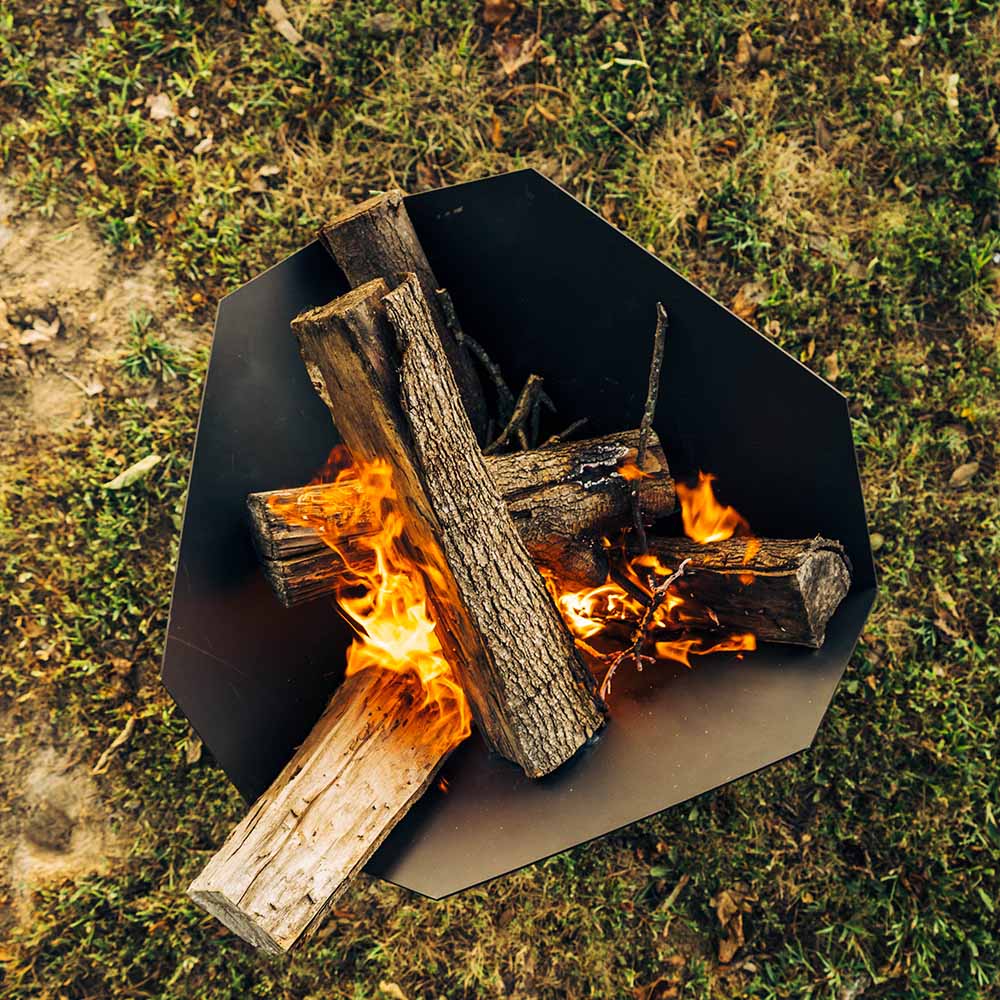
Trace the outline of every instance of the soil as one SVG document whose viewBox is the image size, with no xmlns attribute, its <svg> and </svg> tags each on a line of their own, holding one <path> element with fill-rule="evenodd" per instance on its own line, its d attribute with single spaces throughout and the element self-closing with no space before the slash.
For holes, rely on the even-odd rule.
<svg viewBox="0 0 1000 1000">
<path fill-rule="evenodd" d="M 22 212 L 9 192 L 0 187 L 0 419 L 6 428 L 7 444 L 25 436 L 58 434 L 85 420 L 92 400 L 105 392 L 110 375 L 127 348 L 132 316 L 147 312 L 155 318 L 161 339 L 182 348 L 191 348 L 204 338 L 179 312 L 168 290 L 173 288 L 160 261 L 154 257 L 132 268 L 123 266 L 88 224 L 57 213 L 53 218 Z"/>
</svg>

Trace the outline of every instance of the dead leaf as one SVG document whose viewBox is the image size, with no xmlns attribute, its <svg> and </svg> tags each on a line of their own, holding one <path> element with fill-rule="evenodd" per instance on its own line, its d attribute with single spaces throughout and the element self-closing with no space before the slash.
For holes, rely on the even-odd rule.
<svg viewBox="0 0 1000 1000">
<path fill-rule="evenodd" d="M 756 52 L 755 61 L 759 66 L 766 66 L 772 63 L 774 54 L 774 46 L 769 44 L 764 46 Z"/>
<path fill-rule="evenodd" d="M 513 77 L 520 69 L 534 61 L 542 45 L 541 39 L 536 35 L 525 36 L 518 34 L 514 34 L 505 38 L 499 43 L 494 40 L 493 45 L 505 74 L 509 77 Z"/>
<path fill-rule="evenodd" d="M 200 155 L 209 151 L 213 145 L 213 135 L 210 133 L 195 145 L 192 151 L 195 155 Z"/>
<path fill-rule="evenodd" d="M 949 480 L 949 486 L 955 488 L 960 487 L 966 484 L 975 476 L 979 469 L 979 461 L 971 461 L 960 465 L 953 471 Z"/>
<path fill-rule="evenodd" d="M 749 33 L 745 31 L 738 37 L 735 60 L 737 65 L 741 66 L 745 66 L 749 64 L 752 58 L 753 52 L 753 47 L 751 37 Z"/>
<path fill-rule="evenodd" d="M 21 347 L 29 347 L 33 352 L 42 349 L 42 345 L 50 341 L 52 337 L 49 333 L 33 328 L 22 333 L 19 337 L 18 342 Z"/>
<path fill-rule="evenodd" d="M 394 982 L 380 981 L 378 985 L 379 992 L 394 1000 L 407 1000 L 406 996 L 400 986 Z"/>
<path fill-rule="evenodd" d="M 152 454 L 142 459 L 126 469 L 104 485 L 105 489 L 117 490 L 125 488 L 144 478 L 162 459 L 158 454 Z"/>
<path fill-rule="evenodd" d="M 434 167 L 424 161 L 418 161 L 416 168 L 417 190 L 424 190 L 431 189 L 440 186 L 440 179 Z"/>
<path fill-rule="evenodd" d="M 959 74 L 955 73 L 950 73 L 945 80 L 944 92 L 948 109 L 956 114 L 959 110 L 958 87 L 960 80 Z"/>
<path fill-rule="evenodd" d="M 269 165 L 265 165 L 259 168 L 257 175 L 264 178 L 278 175 L 281 171 L 281 166 L 270 164 Z"/>
<path fill-rule="evenodd" d="M 919 45 L 924 40 L 924 36 L 919 34 L 913 34 L 902 37 L 897 44 L 901 49 L 908 50 L 914 48 Z"/>
<path fill-rule="evenodd" d="M 715 907 L 717 916 L 726 936 L 720 940 L 718 952 L 720 963 L 725 964 L 731 962 L 736 953 L 745 943 L 743 916 L 751 911 L 751 903 L 756 902 L 758 897 L 750 893 L 746 886 L 739 883 L 730 889 L 724 889 L 710 900 L 710 905 Z"/>
<path fill-rule="evenodd" d="M 185 761 L 186 765 L 191 766 L 195 765 L 201 760 L 203 749 L 203 745 L 202 741 L 194 731 L 189 728 L 188 734 L 185 740 Z"/>
<path fill-rule="evenodd" d="M 677 975 L 661 976 L 649 984 L 633 988 L 632 992 L 635 1000 L 672 1000 L 679 995 L 679 984 Z"/>
<path fill-rule="evenodd" d="M 109 663 L 115 673 L 116 674 L 123 677 L 128 675 L 134 665 L 132 660 L 120 657 L 111 657 Z"/>
<path fill-rule="evenodd" d="M 398 14 L 386 11 L 370 15 L 361 22 L 361 29 L 379 39 L 386 39 L 405 32 L 405 24 Z"/>
<path fill-rule="evenodd" d="M 818 117 L 816 121 L 815 132 L 817 145 L 824 151 L 828 151 L 832 148 L 833 142 L 833 137 L 829 128 L 822 117 Z"/>
<path fill-rule="evenodd" d="M 513 17 L 517 9 L 517 4 L 512 0 L 484 0 L 483 11 L 484 22 L 495 29 L 499 28 Z"/>
<path fill-rule="evenodd" d="M 502 122 L 498 116 L 493 115 L 491 123 L 490 136 L 491 143 L 496 150 L 502 148 L 503 142 Z"/>
<path fill-rule="evenodd" d="M 823 359 L 823 373 L 828 382 L 836 382 L 839 377 L 840 371 L 838 353 L 835 351 Z"/>
<path fill-rule="evenodd" d="M 288 14 L 280 0 L 267 0 L 265 7 L 265 12 L 271 20 L 276 31 L 284 38 L 293 45 L 298 45 L 303 41 L 303 37 L 290 21 Z"/>
<path fill-rule="evenodd" d="M 176 117 L 176 111 L 169 96 L 161 92 L 154 95 L 149 95 L 145 101 L 145 106 L 151 120 L 158 121 Z"/>
<path fill-rule="evenodd" d="M 749 321 L 755 314 L 758 307 L 766 298 L 766 290 L 762 284 L 755 282 L 744 283 L 733 300 L 732 310 L 739 318 Z"/>
<path fill-rule="evenodd" d="M 137 720 L 137 715 L 131 714 L 123 729 L 101 755 L 91 771 L 92 776 L 103 774 L 107 771 L 116 752 L 130 740 Z"/>
</svg>

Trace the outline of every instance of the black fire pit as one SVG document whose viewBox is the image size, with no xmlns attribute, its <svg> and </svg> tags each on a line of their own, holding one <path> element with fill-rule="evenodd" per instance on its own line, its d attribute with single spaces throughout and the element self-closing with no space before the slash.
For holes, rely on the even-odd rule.
<svg viewBox="0 0 1000 1000">
<path fill-rule="evenodd" d="M 808 748 L 851 654 L 875 595 L 875 577 L 846 403 L 836 390 L 552 183 L 531 170 L 408 197 L 407 208 L 436 275 L 451 294 L 462 321 L 518 386 L 531 371 L 542 373 L 563 424 L 587 415 L 589 436 L 636 426 L 642 414 L 656 301 L 665 302 L 671 317 L 656 426 L 675 476 L 706 469 L 761 536 L 803 538 L 818 534 L 843 541 L 854 567 L 853 588 L 828 625 L 826 642 L 819 651 L 767 644 L 741 660 L 731 653 L 703 658 L 693 671 L 667 663 L 639 673 L 623 668 L 615 682 L 611 722 L 598 742 L 546 780 L 530 781 L 512 764 L 490 755 L 475 733 L 445 764 L 448 793 L 433 788 L 402 822 L 367 865 L 367 871 L 432 897 L 442 897 L 608 832 Z M 349 288 L 323 247 L 314 242 L 228 296 L 219 308 L 194 457 L 163 666 L 163 681 L 219 763 L 249 801 L 264 791 L 316 721 L 341 677 L 350 633 L 329 600 L 286 610 L 278 604 L 257 565 L 246 516 L 246 494 L 305 483 L 337 442 L 327 411 L 308 381 L 289 322 L 302 309 L 324 303 Z"/>
</svg>

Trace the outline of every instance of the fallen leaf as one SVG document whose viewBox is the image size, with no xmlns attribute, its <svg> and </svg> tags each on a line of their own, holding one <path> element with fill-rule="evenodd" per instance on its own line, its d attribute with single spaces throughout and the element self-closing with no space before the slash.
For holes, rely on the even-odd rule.
<svg viewBox="0 0 1000 1000">
<path fill-rule="evenodd" d="M 131 670 L 133 666 L 133 661 L 122 657 L 111 657 L 109 663 L 115 673 L 120 676 L 126 676 Z"/>
<path fill-rule="evenodd" d="M 260 167 L 256 174 L 261 177 L 269 177 L 278 175 L 281 171 L 281 167 L 277 165 L 270 164 Z"/>
<path fill-rule="evenodd" d="M 959 465 L 952 473 L 949 482 L 949 487 L 961 487 L 970 481 L 979 470 L 979 461 L 972 461 Z"/>
<path fill-rule="evenodd" d="M 959 110 L 958 85 L 960 81 L 960 76 L 956 73 L 952 73 L 946 78 L 945 83 L 944 92 L 948 109 L 956 114 Z"/>
<path fill-rule="evenodd" d="M 752 40 L 750 34 L 745 31 L 738 37 L 735 60 L 737 65 L 744 66 L 748 64 L 751 60 L 753 52 Z"/>
<path fill-rule="evenodd" d="M 213 145 L 213 136 L 211 133 L 196 144 L 192 151 L 196 155 L 200 155 L 209 151 Z"/>
<path fill-rule="evenodd" d="M 870 536 L 870 542 L 872 553 L 878 552 L 883 547 L 885 540 L 883 535 L 878 532 L 873 532 Z"/>
<path fill-rule="evenodd" d="M 743 923 L 743 916 L 751 911 L 751 902 L 757 902 L 757 897 L 749 892 L 747 888 L 740 883 L 730 889 L 724 889 L 710 900 L 710 905 L 714 906 L 721 926 L 726 936 L 720 940 L 718 951 L 720 964 L 728 964 L 745 942 Z"/>
<path fill-rule="evenodd" d="M 503 142 L 502 122 L 498 116 L 493 115 L 491 123 L 490 136 L 491 143 L 496 150 L 502 148 Z"/>
<path fill-rule="evenodd" d="M 406 996 L 399 985 L 393 982 L 380 981 L 378 985 L 379 991 L 386 996 L 392 998 L 392 1000 L 407 1000 Z"/>
<path fill-rule="evenodd" d="M 158 454 L 152 454 L 142 459 L 120 473 L 110 481 L 104 484 L 105 489 L 117 490 L 125 488 L 144 478 L 162 459 Z"/>
<path fill-rule="evenodd" d="M 840 371 L 838 353 L 835 351 L 823 359 L 823 373 L 828 382 L 836 382 L 839 377 Z"/>
<path fill-rule="evenodd" d="M 649 984 L 633 988 L 632 992 L 635 1000 L 672 1000 L 679 995 L 678 977 L 674 975 L 661 976 Z"/>
<path fill-rule="evenodd" d="M 42 345 L 52 340 L 52 335 L 33 328 L 22 333 L 19 337 L 18 344 L 23 347 L 29 347 L 35 350 L 40 350 Z"/>
<path fill-rule="evenodd" d="M 818 117 L 816 121 L 815 132 L 817 145 L 824 151 L 829 151 L 833 144 L 833 135 L 822 117 Z"/>
<path fill-rule="evenodd" d="M 202 741 L 194 731 L 189 729 L 185 742 L 185 762 L 188 766 L 192 766 L 201 760 L 203 749 L 203 745 Z"/>
<path fill-rule="evenodd" d="M 172 101 L 169 96 L 161 92 L 154 95 L 149 95 L 145 101 L 145 106 L 151 119 L 155 121 L 176 117 L 176 113 Z"/>
<path fill-rule="evenodd" d="M 361 29 L 377 38 L 385 39 L 404 32 L 405 24 L 398 14 L 389 11 L 373 14 L 365 18 L 361 23 Z"/>
<path fill-rule="evenodd" d="M 495 29 L 503 25 L 513 17 L 517 9 L 517 4 L 512 0 L 484 0 L 483 11 L 484 22 Z"/>
<path fill-rule="evenodd" d="M 897 44 L 901 49 L 907 50 L 911 49 L 921 44 L 924 39 L 924 36 L 919 34 L 913 34 L 902 37 Z"/>
<path fill-rule="evenodd" d="M 265 12 L 271 20 L 274 28 L 284 38 L 293 45 L 298 45 L 303 41 L 303 37 L 290 21 L 288 14 L 280 0 L 267 0 L 265 7 Z"/>
<path fill-rule="evenodd" d="M 494 41 L 493 45 L 505 74 L 509 77 L 513 77 L 520 69 L 534 61 L 542 45 L 541 39 L 537 35 L 523 36 L 516 33 L 507 37 L 500 43 Z"/>
<path fill-rule="evenodd" d="M 762 284 L 755 282 L 744 283 L 737 293 L 732 306 L 733 312 L 739 317 L 748 321 L 754 316 L 758 307 L 766 297 L 766 290 Z"/>
<path fill-rule="evenodd" d="M 757 51 L 755 58 L 756 65 L 765 66 L 772 63 L 774 54 L 774 46 L 769 44 Z"/>
</svg>

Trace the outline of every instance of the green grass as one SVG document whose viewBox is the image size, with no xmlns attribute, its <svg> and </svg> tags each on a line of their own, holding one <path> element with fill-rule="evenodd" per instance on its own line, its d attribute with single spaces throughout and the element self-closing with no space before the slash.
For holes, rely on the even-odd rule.
<svg viewBox="0 0 1000 1000">
<path fill-rule="evenodd" d="M 867 976 L 864 997 L 975 998 L 999 995 L 1000 619 L 997 613 L 1000 511 L 997 499 L 1000 178 L 996 84 L 1000 31 L 996 5 L 980 2 L 626 4 L 542 2 L 540 61 L 505 81 L 478 11 L 454 2 L 286 4 L 305 36 L 331 53 L 326 69 L 286 43 L 253 4 L 126 1 L 102 30 L 84 4 L 0 0 L 0 153 L 11 180 L 41 213 L 66 205 L 96 225 L 125 262 L 161 252 L 179 291 L 179 308 L 206 319 L 216 298 L 307 240 L 318 221 L 348 202 L 395 183 L 413 190 L 527 164 L 538 166 L 727 303 L 750 281 L 763 289 L 754 322 L 818 371 L 835 352 L 841 388 L 850 399 L 882 585 L 880 602 L 813 749 L 777 767 L 489 886 L 436 904 L 381 884 L 358 883 L 316 939 L 287 961 L 257 958 L 186 901 L 182 889 L 242 809 L 214 767 L 184 765 L 185 724 L 156 681 L 182 500 L 205 359 L 174 356 L 141 315 L 93 427 L 31 454 L 5 449 L 7 474 L 0 488 L 4 657 L 0 667 L 7 754 L 27 754 L 23 737 L 40 715 L 93 760 L 135 712 L 137 734 L 101 782 L 102 794 L 125 821 L 134 847 L 112 871 L 42 891 L 33 925 L 14 932 L 0 965 L 4 997 L 380 997 L 380 983 L 397 983 L 407 997 L 631 997 L 633 988 L 673 975 L 679 997 L 839 997 Z M 719 932 L 709 898 L 740 881 L 759 897 L 746 919 L 748 965 L 731 974 L 715 960 Z M 166 459 L 133 489 L 109 493 L 101 484 L 153 450 Z M 358 27 L 371 11 L 396 12 L 404 31 L 382 39 Z M 171 96 L 179 117 L 153 122 L 145 100 L 161 91 Z M 974 458 L 981 467 L 968 487 L 949 488 L 951 470 Z M 737 65 L 737 40 L 744 31 L 763 60 Z M 153 415 L 141 402 L 152 382 L 170 374 Z M 134 660 L 137 673 L 126 683 L 107 665 L 114 656 Z M 519 12 L 512 30 L 534 31 L 538 11 Z M 669 910 L 660 905 L 683 874 L 691 880 Z M 47 661 L 33 656 L 41 638 L 55 646 Z M 211 149 L 192 151 L 211 132 Z"/>
</svg>

